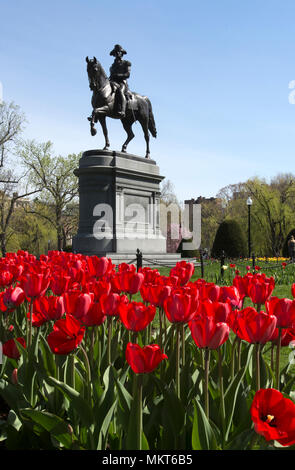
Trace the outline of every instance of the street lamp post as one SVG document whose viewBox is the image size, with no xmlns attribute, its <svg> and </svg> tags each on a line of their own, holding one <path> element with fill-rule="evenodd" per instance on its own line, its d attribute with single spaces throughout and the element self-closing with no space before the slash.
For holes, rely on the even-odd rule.
<svg viewBox="0 0 295 470">
<path fill-rule="evenodd" d="M 246 203 L 247 203 L 248 208 L 248 256 L 250 259 L 251 255 L 251 212 L 252 200 L 249 196 Z"/>
</svg>

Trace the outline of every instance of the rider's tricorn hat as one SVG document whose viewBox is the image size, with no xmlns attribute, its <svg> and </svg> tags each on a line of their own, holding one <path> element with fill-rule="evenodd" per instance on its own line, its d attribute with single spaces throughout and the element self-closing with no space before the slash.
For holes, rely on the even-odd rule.
<svg viewBox="0 0 295 470">
<path fill-rule="evenodd" d="M 127 52 L 118 44 L 116 44 L 113 49 L 110 53 L 110 55 L 115 56 L 116 52 L 120 51 L 121 52 L 123 53 L 121 54 L 127 54 Z"/>
</svg>

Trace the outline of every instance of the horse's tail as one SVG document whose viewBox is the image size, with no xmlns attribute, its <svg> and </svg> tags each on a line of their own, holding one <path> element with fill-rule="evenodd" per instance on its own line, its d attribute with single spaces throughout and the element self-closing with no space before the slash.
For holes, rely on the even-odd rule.
<svg viewBox="0 0 295 470">
<path fill-rule="evenodd" d="M 157 136 L 157 132 L 154 117 L 152 109 L 152 106 L 150 100 L 147 98 L 149 112 L 149 116 L 148 127 L 151 134 L 155 139 Z"/>
</svg>

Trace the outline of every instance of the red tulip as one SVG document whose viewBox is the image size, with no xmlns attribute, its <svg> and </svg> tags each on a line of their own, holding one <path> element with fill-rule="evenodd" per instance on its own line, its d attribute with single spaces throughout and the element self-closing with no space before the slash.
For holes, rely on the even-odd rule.
<svg viewBox="0 0 295 470">
<path fill-rule="evenodd" d="M 53 327 L 53 331 L 47 336 L 47 341 L 51 350 L 54 354 L 61 355 L 66 355 L 76 349 L 82 341 L 85 333 L 85 329 L 77 319 L 71 315 L 66 315 L 66 318 L 62 319 L 56 321 Z"/>
<path fill-rule="evenodd" d="M 288 331 L 288 330 L 286 327 L 285 329 L 281 330 L 281 346 L 287 346 L 291 340 L 286 343 L 285 339 L 287 335 Z M 278 343 L 279 329 L 276 327 L 273 334 L 270 339 L 270 341 L 276 344 Z"/>
<path fill-rule="evenodd" d="M 87 312 L 84 316 L 82 316 L 80 320 L 83 325 L 90 326 L 96 326 L 100 325 L 105 321 L 106 317 L 105 313 L 103 311 L 99 302 L 93 302 Z"/>
<path fill-rule="evenodd" d="M 248 307 L 237 313 L 236 319 L 237 327 L 236 332 L 239 338 L 246 341 L 250 343 L 257 343 L 264 344 L 269 341 L 270 341 L 275 330 L 277 324 L 277 320 L 275 316 L 267 313 L 263 311 L 257 312 L 255 308 L 251 307 Z"/>
<path fill-rule="evenodd" d="M 271 297 L 265 304 L 267 312 L 277 317 L 277 328 L 290 328 L 295 327 L 295 300 L 293 300 L 286 298 Z"/>
<path fill-rule="evenodd" d="M 173 267 L 170 271 L 170 276 L 175 276 L 179 278 L 180 285 L 182 286 L 186 284 L 190 279 L 194 273 L 195 268 L 193 263 L 184 261 L 179 261 L 181 262 L 177 262 L 175 267 Z"/>
<path fill-rule="evenodd" d="M 4 355 L 10 358 L 17 359 L 20 357 L 20 353 L 14 341 L 18 341 L 24 348 L 26 347 L 26 343 L 24 339 L 25 338 L 19 337 L 18 338 L 7 340 L 2 346 L 2 351 Z"/>
<path fill-rule="evenodd" d="M 240 298 L 244 299 L 247 296 L 248 292 L 248 288 L 247 290 L 248 284 L 246 277 L 246 276 L 243 277 L 237 274 L 233 280 L 233 286 L 235 286 L 238 290 Z"/>
<path fill-rule="evenodd" d="M 5 290 L 3 296 L 3 302 L 6 307 L 10 310 L 14 309 L 22 303 L 24 302 L 25 298 L 25 294 L 22 288 L 17 286 L 17 287 L 12 288 L 14 287 L 11 286 Z"/>
<path fill-rule="evenodd" d="M 224 303 L 228 301 L 229 301 L 232 307 L 234 307 L 241 308 L 243 299 L 240 297 L 238 289 L 234 286 L 222 286 L 220 291 L 220 295 L 218 299 L 219 302 L 223 302 Z"/>
<path fill-rule="evenodd" d="M 87 263 L 90 275 L 96 277 L 101 278 L 110 272 L 112 268 L 112 260 L 105 257 L 100 257 L 100 258 L 94 255 L 95 256 L 89 256 L 87 259 Z"/>
<path fill-rule="evenodd" d="M 294 299 L 295 296 L 295 284 L 294 282 L 291 286 L 291 292 Z"/>
<path fill-rule="evenodd" d="M 160 273 L 157 269 L 146 266 L 141 268 L 137 271 L 144 274 L 144 283 L 156 283 L 159 278 L 161 277 Z"/>
<path fill-rule="evenodd" d="M 137 293 L 140 289 L 144 281 L 144 274 L 139 272 L 126 271 L 122 271 L 124 272 L 120 273 L 120 277 L 121 291 L 132 295 L 133 294 Z"/>
<path fill-rule="evenodd" d="M 205 292 L 205 301 L 208 297 L 208 299 L 214 302 L 214 301 L 218 301 L 221 291 L 221 287 L 213 283 L 209 283 L 206 285 Z"/>
<path fill-rule="evenodd" d="M 106 294 L 107 295 L 110 293 L 111 289 L 111 283 L 105 279 L 102 279 L 98 280 L 92 281 L 88 283 L 83 287 L 83 291 L 86 293 L 90 292 L 94 294 L 94 301 L 97 302 L 100 300 L 101 296 Z"/>
<path fill-rule="evenodd" d="M 203 348 L 216 349 L 222 345 L 228 338 L 230 329 L 227 323 L 223 322 L 216 322 L 213 315 L 200 314 L 188 323 L 191 333 L 193 339 L 195 343 L 199 348 Z"/>
<path fill-rule="evenodd" d="M 275 389 L 270 388 L 268 389 L 261 389 L 256 392 L 250 410 L 252 420 L 254 423 L 254 428 L 257 433 L 263 436 L 267 441 L 276 440 L 283 446 L 289 446 L 295 443 L 295 405 L 293 401 L 284 397 L 282 393 Z"/>
<path fill-rule="evenodd" d="M 11 376 L 11 380 L 14 385 L 17 385 L 18 383 L 18 370 L 16 367 L 12 372 Z"/>
<path fill-rule="evenodd" d="M 122 298 L 119 294 L 111 292 L 109 294 L 105 294 L 101 296 L 100 301 L 100 303 L 103 313 L 108 316 L 118 316 L 119 314 L 119 308 L 120 302 L 128 302 L 128 300 L 126 296 L 122 296 Z"/>
<path fill-rule="evenodd" d="M 64 273 L 63 273 L 56 274 L 50 279 L 50 288 L 55 295 L 60 296 L 63 294 L 68 290 L 71 279 L 70 276 L 69 276 Z"/>
<path fill-rule="evenodd" d="M 282 346 L 289 346 L 292 341 L 294 344 L 295 338 L 295 328 L 287 328 L 282 330 L 281 345 Z"/>
<path fill-rule="evenodd" d="M 148 301 L 153 305 L 157 306 L 158 307 L 163 307 L 164 301 L 168 298 L 171 293 L 172 289 L 172 287 L 168 285 L 154 284 L 150 284 L 146 286 L 146 293 L 144 297 Z"/>
<path fill-rule="evenodd" d="M 265 303 L 270 297 L 275 286 L 275 282 L 273 278 L 265 279 L 266 278 L 255 276 L 257 277 L 253 277 L 253 278 L 249 284 L 249 296 L 254 304 L 260 305 Z"/>
<path fill-rule="evenodd" d="M 25 292 L 27 298 L 35 298 L 44 295 L 46 291 L 49 286 L 50 280 L 49 274 L 49 270 L 45 272 L 30 272 L 23 275 L 21 281 L 21 286 Z"/>
<path fill-rule="evenodd" d="M 153 371 L 159 365 L 162 360 L 167 359 L 167 355 L 163 353 L 158 345 L 149 345 L 142 348 L 137 344 L 134 344 L 129 342 L 126 348 L 126 359 L 132 370 L 137 374 L 145 373 L 149 373 Z"/>
<path fill-rule="evenodd" d="M 33 302 L 32 325 L 38 327 L 45 323 L 49 321 L 62 319 L 61 318 L 65 312 L 64 304 L 64 300 L 62 296 L 44 296 L 36 298 Z"/>
<path fill-rule="evenodd" d="M 186 294 L 184 290 L 177 290 L 172 292 L 170 296 L 165 300 L 163 305 L 166 315 L 168 319 L 171 323 L 186 322 L 190 321 L 194 316 L 198 307 L 199 301 L 193 296 Z"/>
<path fill-rule="evenodd" d="M 13 281 L 13 274 L 11 271 L 7 270 L 6 270 L 1 267 L 0 274 L 0 286 L 2 287 L 10 285 Z"/>
<path fill-rule="evenodd" d="M 63 294 L 65 310 L 66 313 L 71 315 L 78 319 L 80 319 L 86 315 L 90 307 L 93 300 L 94 294 L 90 293 L 89 294 L 85 293 L 81 293 L 81 291 L 69 291 Z"/>
<path fill-rule="evenodd" d="M 2 292 L 0 292 L 0 311 L 3 312 L 7 312 L 8 309 L 7 308 L 3 301 L 4 291 Z"/>
<path fill-rule="evenodd" d="M 129 303 L 121 302 L 119 306 L 119 315 L 122 322 L 127 329 L 133 331 L 140 331 L 146 328 L 153 320 L 155 316 L 156 310 L 155 306 L 150 305 L 146 307 L 143 303 L 137 302 L 131 302 Z"/>
</svg>

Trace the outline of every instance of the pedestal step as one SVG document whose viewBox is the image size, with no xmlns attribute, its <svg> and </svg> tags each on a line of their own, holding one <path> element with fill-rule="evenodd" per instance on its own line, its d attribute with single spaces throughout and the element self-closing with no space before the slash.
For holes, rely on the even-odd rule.
<svg viewBox="0 0 295 470">
<path fill-rule="evenodd" d="M 169 253 L 165 254 L 161 253 L 156 253 L 148 254 L 142 253 L 142 266 L 159 267 L 168 267 L 170 268 L 176 265 L 176 263 L 182 261 L 193 262 L 195 266 L 200 266 L 200 263 L 196 262 L 195 258 L 181 258 L 180 254 L 174 253 Z M 123 263 L 136 264 L 136 255 L 128 253 L 124 254 L 112 253 L 106 253 L 104 256 L 111 259 L 113 264 L 117 265 Z"/>
</svg>

